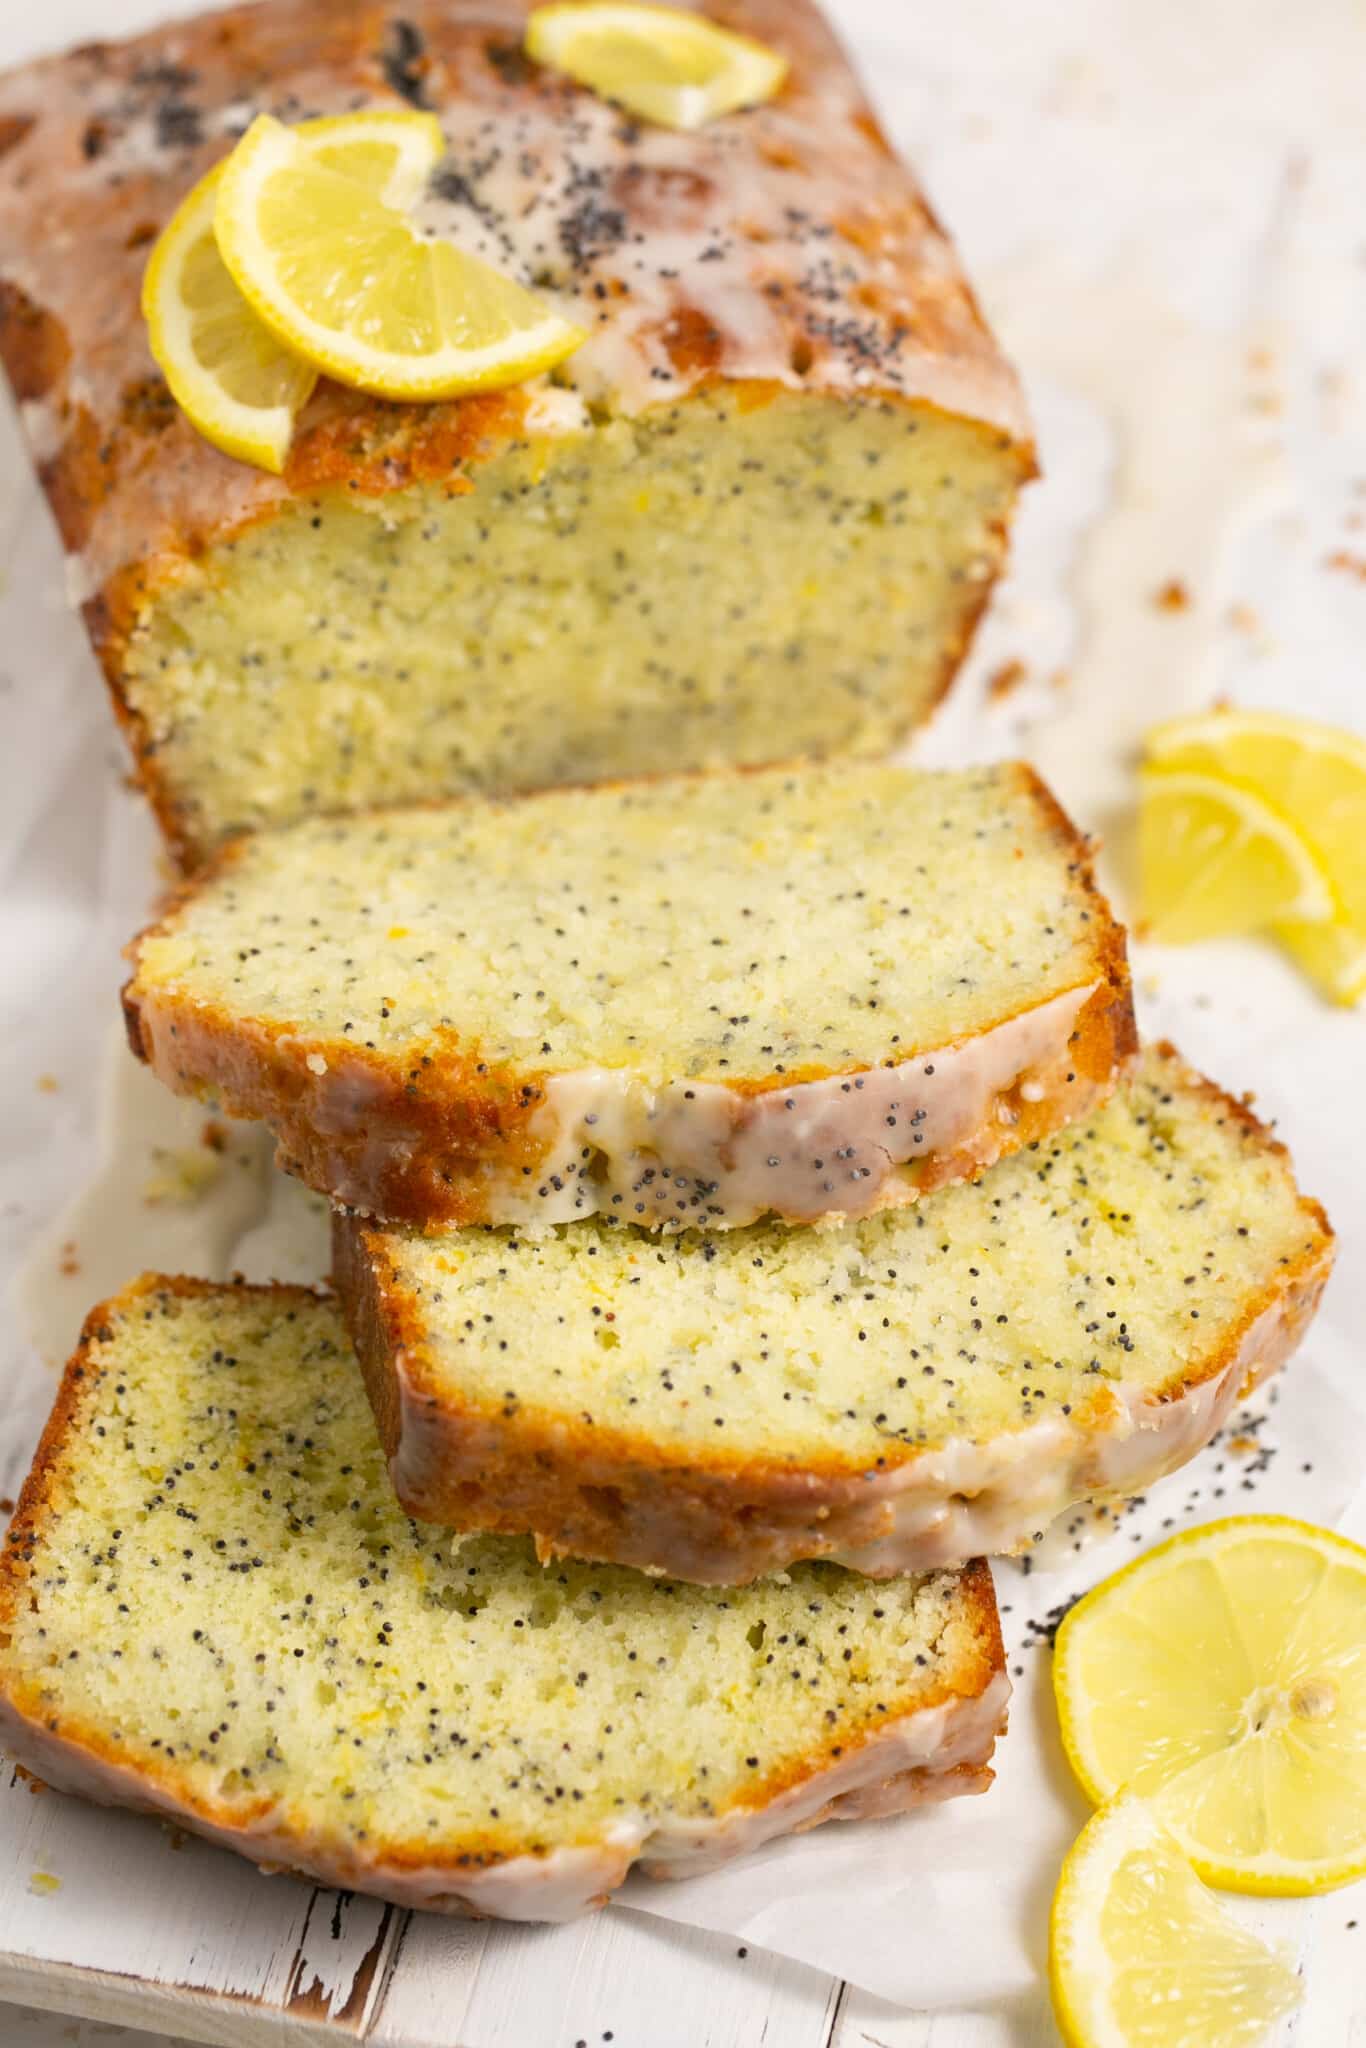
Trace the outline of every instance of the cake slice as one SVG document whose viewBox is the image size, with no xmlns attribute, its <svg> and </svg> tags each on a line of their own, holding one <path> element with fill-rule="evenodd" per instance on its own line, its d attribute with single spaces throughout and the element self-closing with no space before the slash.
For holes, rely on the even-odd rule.
<svg viewBox="0 0 1366 2048">
<path fill-rule="evenodd" d="M 840 47 L 810 0 L 726 0 L 719 17 L 788 60 L 778 99 L 685 134 L 643 124 L 522 53 L 528 0 L 405 0 L 396 5 L 274 0 L 159 27 L 126 42 L 93 42 L 0 78 L 0 350 L 70 562 L 71 580 L 150 798 L 179 860 L 193 866 L 228 833 L 318 812 L 830 751 L 879 755 L 936 704 L 958 664 L 1002 561 L 1015 494 L 1035 464 L 1021 392 L 915 179 L 895 158 Z M 138 303 L 149 247 L 188 191 L 263 109 L 287 120 L 407 104 L 436 112 L 449 149 L 420 205 L 422 223 L 520 280 L 589 333 L 554 378 L 464 399 L 397 405 L 322 382 L 301 417 L 282 477 L 237 462 L 198 437 L 156 371 Z"/>
<path fill-rule="evenodd" d="M 303 1290 L 217 1286 L 148 1276 L 90 1315 L 26 1485 L 0 1562 L 0 1741 L 6 1754 L 55 1786 L 162 1815 L 264 1864 L 414 1906 L 526 1919 L 562 1919 L 603 1900 L 637 1861 L 656 1876 L 701 1871 L 794 1827 L 898 1811 L 923 1800 L 984 1789 L 1009 1690 L 987 1566 L 880 1587 L 831 1566 L 810 1566 L 755 1590 L 713 1592 L 605 1566 L 538 1566 L 526 1541 L 492 1537 L 462 1543 L 409 1522 L 391 1499 L 359 1375 L 336 1306 Z"/>
<path fill-rule="evenodd" d="M 271 1125 L 284 1167 L 345 1204 L 424 1227 L 467 1222 L 550 1223 L 597 1214 L 656 1228 L 865 1214 L 971 1172 L 1089 1108 L 1108 1091 L 1135 1041 L 1123 935 L 1094 886 L 1085 845 L 1031 772 L 1018 764 L 946 774 L 849 763 L 702 776 L 315 821 L 234 842 L 134 949 L 125 1003 L 132 1046 L 170 1086 Z"/>
<path fill-rule="evenodd" d="M 874 1576 L 960 1564 L 967 1556 L 1019 1551 L 1078 1499 L 1133 1494 L 1190 1458 L 1216 1431 L 1236 1398 L 1280 1365 L 1307 1326 L 1332 1263 L 1332 1235 L 1318 1206 L 1298 1195 L 1287 1156 L 1253 1117 L 1162 1047 L 1089 1119 L 1000 1163 L 976 1184 L 943 1188 L 917 1206 L 818 1232 L 771 1226 L 653 1238 L 585 1223 L 536 1237 L 483 1228 L 432 1238 L 338 1218 L 335 1267 L 399 1499 L 412 1513 L 461 1528 L 534 1531 L 543 1552 L 606 1558 L 709 1583 L 740 1583 L 803 1558 L 833 1556 Z"/>
</svg>

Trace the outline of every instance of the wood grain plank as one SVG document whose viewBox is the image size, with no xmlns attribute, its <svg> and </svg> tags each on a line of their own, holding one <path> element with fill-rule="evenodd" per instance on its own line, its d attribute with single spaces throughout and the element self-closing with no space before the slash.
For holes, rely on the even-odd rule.
<svg viewBox="0 0 1366 2048">
<path fill-rule="evenodd" d="M 184 2048 L 184 2038 L 132 2030 L 106 2022 L 84 2020 L 68 2014 L 0 2003 L 0 2042 L 7 2048 Z"/>
<path fill-rule="evenodd" d="M 171 2034 L 178 2041 L 207 2044 L 207 2048 L 325 2048 L 357 2038 L 330 2019 L 293 2015 L 257 1998 L 222 1991 L 206 1992 L 192 1985 L 156 1983 L 144 1978 L 27 1958 L 0 1958 L 0 1995 L 4 2000 L 112 2025 Z"/>
<path fill-rule="evenodd" d="M 990 2013 L 942 2012 L 931 2014 L 907 2013 L 851 1986 L 847 1990 L 829 2048 L 1057 2048 L 1058 2038 L 1045 1991 L 1005 2003 Z"/>
<path fill-rule="evenodd" d="M 432 1920 L 413 1920 L 369 2042 L 377 2048 L 475 2048 L 648 2048 L 825 2048 L 839 1990 L 836 1980 L 732 1941 L 618 1908 L 563 1927 L 503 1927 L 455 1932 Z M 446 1984 L 473 1965 L 472 1981 L 446 2004 Z"/>
<path fill-rule="evenodd" d="M 226 1852 L 175 1834 L 143 1817 L 101 1809 L 35 1787 L 6 1767 L 0 1780 L 0 1836 L 8 1851 L 0 1875 L 0 1996 L 44 2006 L 58 2001 L 49 1989 L 64 1966 L 73 1968 L 71 2010 L 151 2025 L 174 2024 L 191 2038 L 247 2040 L 252 2015 L 267 2015 L 276 2040 L 294 2037 L 279 2026 L 287 2021 L 298 2038 L 362 2038 L 381 1995 L 404 1916 L 376 1901 L 323 1891 L 288 1877 L 270 1878 Z M 228 2033 L 194 2031 L 220 2022 L 198 2012 L 205 2002 L 221 2007 Z M 149 1987 L 145 2003 L 125 1987 L 139 1978 Z M 181 1999 L 195 2025 L 177 2015 Z"/>
</svg>

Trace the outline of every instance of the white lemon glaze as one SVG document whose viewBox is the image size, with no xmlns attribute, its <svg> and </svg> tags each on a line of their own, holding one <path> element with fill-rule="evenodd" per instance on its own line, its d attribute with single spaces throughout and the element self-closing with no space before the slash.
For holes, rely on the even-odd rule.
<svg viewBox="0 0 1366 2048">
<path fill-rule="evenodd" d="M 1044 1081 L 1025 1078 L 1063 1063 L 1080 1010 L 1103 984 L 1094 982 L 1064 992 L 960 1044 L 921 1053 L 914 1060 L 754 1093 L 715 1082 L 652 1083 L 625 1069 L 588 1068 L 550 1077 L 528 1131 L 540 1154 L 533 1168 L 490 1161 L 479 1174 L 479 1222 L 548 1226 L 600 1212 L 647 1227 L 742 1225 L 771 1212 L 802 1222 L 856 1216 L 916 1200 L 920 1188 L 906 1166 L 966 1150 L 962 1172 L 990 1164 L 1004 1149 L 1017 1113 L 1003 1097 L 1018 1086 L 1025 1101 L 1038 1102 L 1050 1092 Z M 371 1128 L 370 1142 L 347 1163 L 342 1146 L 333 1155 L 331 1186 L 338 1202 L 368 1212 L 391 1150 L 412 1147 L 374 1114 L 378 1086 L 365 1068 L 336 1073 L 311 1110 L 316 1130 L 341 1136 Z M 1090 1106 L 1093 1090 L 1078 1088 L 1077 1111 Z"/>
</svg>

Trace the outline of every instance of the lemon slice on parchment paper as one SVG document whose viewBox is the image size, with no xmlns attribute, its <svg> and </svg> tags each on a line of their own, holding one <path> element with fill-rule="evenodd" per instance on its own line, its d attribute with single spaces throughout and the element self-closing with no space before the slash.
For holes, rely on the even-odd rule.
<svg viewBox="0 0 1366 2048">
<path fill-rule="evenodd" d="M 1085 1791 L 1099 1803 L 1125 1788 L 1143 1797 L 1204 1879 L 1240 1891 L 1299 1894 L 1324 1891 L 1366 1874 L 1366 1550 L 1332 1532 L 1277 1515 L 1232 1518 L 1181 1533 L 1102 1583 L 1069 1612 L 1057 1634 L 1053 1675 L 1064 1749 Z"/>
</svg>

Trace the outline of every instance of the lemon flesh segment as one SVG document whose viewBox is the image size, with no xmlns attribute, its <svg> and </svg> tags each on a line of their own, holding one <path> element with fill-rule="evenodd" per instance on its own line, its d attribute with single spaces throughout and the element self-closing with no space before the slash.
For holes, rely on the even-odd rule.
<svg viewBox="0 0 1366 2048">
<path fill-rule="evenodd" d="M 1275 936 L 1329 1000 L 1350 1007 L 1366 997 L 1366 921 L 1354 925 L 1341 921 L 1319 923 L 1278 920 L 1273 927 Z"/>
<path fill-rule="evenodd" d="M 1095 1814 L 1067 1856 L 1053 1904 L 1050 1929 L 1050 1985 L 1059 2028 L 1069 2048 L 1250 2048 L 1301 1999 L 1300 1984 L 1288 1954 L 1268 1946 L 1241 1927 L 1201 1884 L 1175 1841 L 1138 1797 L 1126 1793 Z"/>
<path fill-rule="evenodd" d="M 536 8 L 529 18 L 524 42 L 528 55 L 647 120 L 676 129 L 695 130 L 724 115 L 763 102 L 778 93 L 788 70 L 786 59 L 768 47 L 698 15 L 663 6 L 624 4 L 565 4 Z"/>
<path fill-rule="evenodd" d="M 217 241 L 230 272 L 255 311 L 281 342 L 339 381 L 379 396 L 402 399 L 434 399 L 518 382 L 553 365 L 581 343 L 585 335 L 515 281 L 445 242 L 426 240 L 399 211 L 384 205 L 355 180 L 312 160 L 293 132 L 267 115 L 258 117 L 224 167 L 215 216 Z"/>
<path fill-rule="evenodd" d="M 1147 764 L 1154 772 L 1202 773 L 1238 784 L 1274 808 L 1306 844 L 1325 878 L 1334 900 L 1333 924 L 1277 919 L 1276 935 L 1330 999 L 1350 1005 L 1366 993 L 1366 740 L 1343 730 L 1288 715 L 1227 710 L 1174 721 L 1154 729 L 1147 738 Z"/>
<path fill-rule="evenodd" d="M 247 304 L 224 264 L 214 238 L 214 216 L 221 167 L 208 175 L 186 198 L 156 243 L 143 280 L 142 306 L 152 352 L 175 399 L 200 434 L 229 455 L 276 473 L 282 470 L 297 416 L 316 383 L 317 371 L 280 344 Z"/>
<path fill-rule="evenodd" d="M 311 119 L 289 129 L 312 162 L 363 184 L 381 204 L 401 211 L 412 207 L 422 195 L 431 174 L 445 152 L 445 140 L 436 115 L 420 111 L 377 110 Z"/>
<path fill-rule="evenodd" d="M 1141 913 L 1147 937 L 1175 944 L 1262 930 L 1278 919 L 1327 920 L 1336 908 L 1327 882 L 1305 841 L 1256 795 L 1213 777 L 1191 772 L 1145 772 L 1142 779 L 1139 831 Z"/>
<path fill-rule="evenodd" d="M 1053 1679 L 1066 1755 L 1088 1795 L 1099 1803 L 1125 1788 L 1145 1798 L 1204 1878 L 1232 1890 L 1292 1893 L 1324 1891 L 1366 1874 L 1366 1551 L 1328 1531 L 1276 1516 L 1226 1520 L 1173 1538 L 1098 1587 L 1067 1616 L 1057 1636 Z"/>
</svg>

